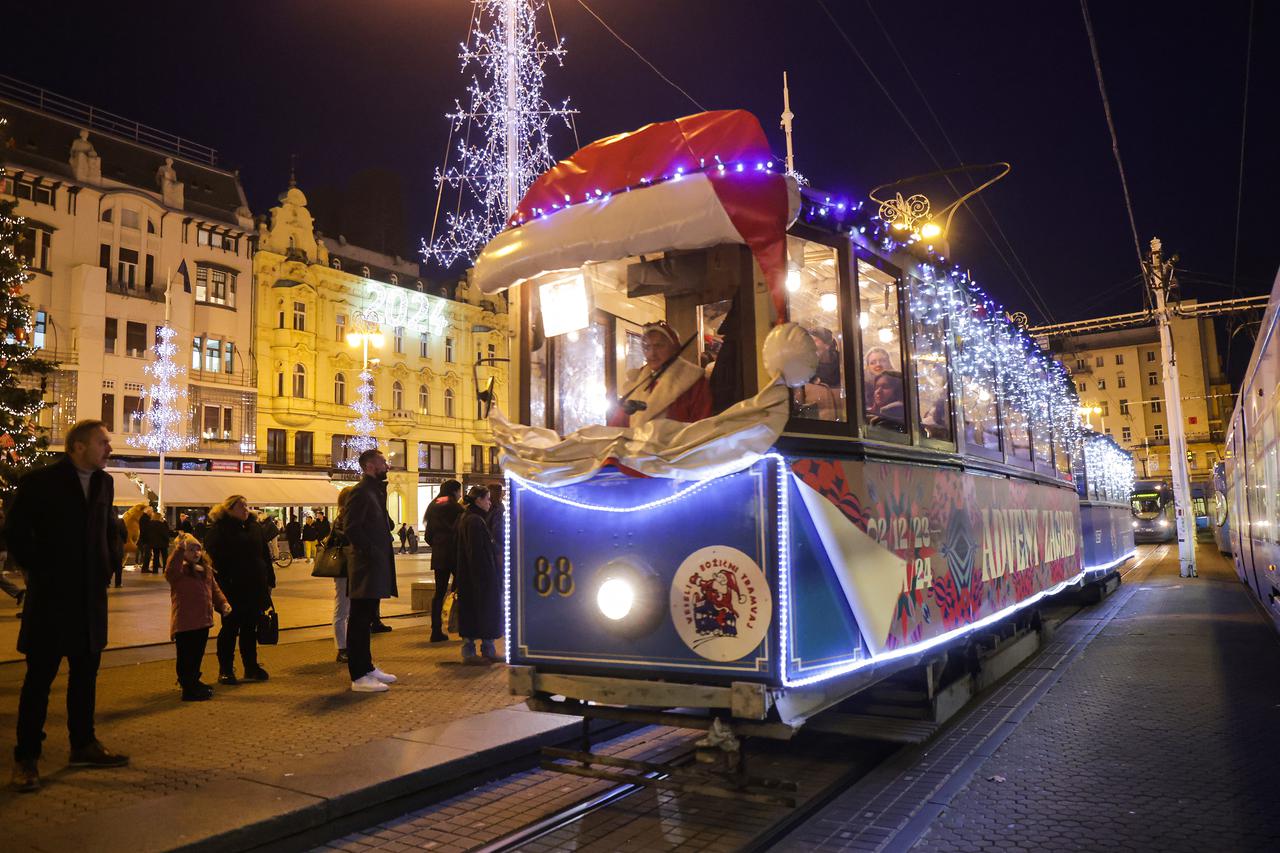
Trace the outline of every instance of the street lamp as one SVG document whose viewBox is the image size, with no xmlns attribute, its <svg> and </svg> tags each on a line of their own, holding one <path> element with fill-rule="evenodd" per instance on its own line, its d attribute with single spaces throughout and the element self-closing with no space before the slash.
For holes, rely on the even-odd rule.
<svg viewBox="0 0 1280 853">
<path fill-rule="evenodd" d="M 1079 413 L 1085 420 L 1087 428 L 1092 430 L 1091 419 L 1092 414 L 1102 415 L 1102 410 L 1100 406 L 1093 406 L 1083 405 L 1078 408 Z M 1104 432 L 1105 430 L 1105 419 L 1100 419 Z"/>
</svg>

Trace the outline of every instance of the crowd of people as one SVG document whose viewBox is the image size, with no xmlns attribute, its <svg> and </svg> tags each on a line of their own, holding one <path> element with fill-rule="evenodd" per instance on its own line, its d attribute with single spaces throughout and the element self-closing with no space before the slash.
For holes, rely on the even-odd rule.
<svg viewBox="0 0 1280 853">
<path fill-rule="evenodd" d="M 380 600 L 397 596 L 394 537 L 416 552 L 416 530 L 403 524 L 398 532 L 387 510 L 387 460 L 377 449 L 364 452 L 358 459 L 362 478 L 339 495 L 337 516 L 331 525 L 323 513 L 281 525 L 274 517 L 255 515 L 243 495 L 232 495 L 197 519 L 180 512 L 173 528 L 155 508 L 141 507 L 135 515 L 138 571 L 163 573 L 170 590 L 170 636 L 176 651 L 175 667 L 182 701 L 207 701 L 215 694 L 200 672 L 211 632 L 221 620 L 215 643 L 219 685 L 265 681 L 270 677 L 258 658 L 258 637 L 276 585 L 273 548 L 280 535 L 314 565 L 313 575 L 334 577 L 334 638 L 355 693 L 386 692 L 398 679 L 374 664 L 370 634 L 391 629 L 379 617 Z M 73 766 L 120 767 L 130 760 L 99 742 L 94 725 L 97 674 L 107 639 L 107 588 L 120 585 L 127 542 L 134 537 L 114 511 L 114 483 L 104 469 L 111 452 L 110 434 L 103 421 L 81 421 L 67 433 L 63 458 L 22 477 L 6 516 L 0 513 L 0 561 L 20 567 L 26 586 L 19 587 L 0 576 L 0 588 L 17 599 L 23 610 L 17 650 L 25 656 L 26 672 L 20 695 L 12 784 L 19 791 L 36 791 L 41 785 L 38 767 L 51 686 L 65 658 L 68 664 L 67 717 Z M 502 571 L 498 546 L 504 523 L 500 491 L 474 485 L 463 498 L 461 482 L 447 480 L 423 517 L 437 585 L 432 607 L 431 643 L 448 641 L 443 605 L 452 598 L 463 663 L 485 665 L 501 661 L 495 642 L 502 634 Z M 63 513 L 48 513 L 48 506 L 64 507 Z"/>
</svg>

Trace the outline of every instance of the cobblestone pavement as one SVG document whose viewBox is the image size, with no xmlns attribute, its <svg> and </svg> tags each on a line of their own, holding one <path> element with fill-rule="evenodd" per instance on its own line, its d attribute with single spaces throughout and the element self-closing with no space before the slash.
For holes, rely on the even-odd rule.
<svg viewBox="0 0 1280 853">
<path fill-rule="evenodd" d="M 109 589 L 109 649 L 148 644 L 169 642 L 170 595 L 168 585 L 162 575 L 144 575 L 127 569 L 120 589 Z M 309 576 L 313 565 L 297 559 L 287 567 L 276 569 L 278 584 L 273 594 L 283 629 L 324 624 L 332 620 L 333 584 L 331 580 Z M 415 555 L 399 555 L 396 560 L 400 597 L 383 601 L 382 612 L 387 618 L 412 612 L 410 591 L 413 581 L 431 580 L 430 555 L 426 552 Z M 20 621 L 14 618 L 17 610 L 14 600 L 0 593 L 0 663 L 22 660 L 15 648 Z M 23 583 L 20 574 L 10 573 L 7 577 L 20 587 Z"/>
<path fill-rule="evenodd" d="M 345 666 L 335 663 L 332 640 L 316 640 L 260 649 L 260 660 L 271 675 L 269 682 L 217 687 L 212 702 L 180 703 L 172 660 L 103 668 L 98 680 L 97 730 L 106 746 L 132 756 L 131 766 L 116 770 L 69 769 L 65 716 L 65 665 L 53 688 L 42 769 L 46 786 L 35 795 L 0 791 L 0 816 L 6 832 L 27 833 L 85 815 L 271 768 L 284 757 L 323 754 L 429 725 L 470 716 L 512 704 L 503 667 L 467 667 L 458 662 L 458 643 L 429 645 L 426 626 L 374 636 L 375 662 L 402 680 L 386 694 L 351 694 Z M 18 693 L 24 669 L 21 665 L 0 666 L 0 752 L 5 758 L 6 777 L 13 746 Z M 207 681 L 217 672 L 212 655 L 203 662 Z"/>
<path fill-rule="evenodd" d="M 1276 808 L 1276 769 L 1280 764 L 1280 742 L 1273 736 L 1280 719 L 1280 644 L 1226 561 L 1201 549 L 1198 579 L 1179 579 L 1175 550 L 1159 565 L 1046 696 L 972 778 L 914 849 L 926 851 L 1036 850 L 1235 851 L 1280 849 L 1280 812 Z"/>
</svg>

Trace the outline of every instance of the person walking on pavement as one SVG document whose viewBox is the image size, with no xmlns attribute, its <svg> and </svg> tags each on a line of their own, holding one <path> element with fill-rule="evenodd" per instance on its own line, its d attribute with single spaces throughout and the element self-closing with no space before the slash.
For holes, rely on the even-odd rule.
<svg viewBox="0 0 1280 853">
<path fill-rule="evenodd" d="M 289 520 L 285 526 L 286 539 L 290 550 L 290 555 L 295 558 L 299 558 L 304 557 L 302 541 L 302 526 L 295 515 L 291 513 Z"/>
<path fill-rule="evenodd" d="M 388 463 L 377 448 L 364 451 L 358 459 L 363 478 L 355 487 L 347 505 L 344 532 L 351 546 L 348 562 L 348 592 L 350 607 L 347 634 L 348 668 L 354 692 L 384 692 L 397 678 L 375 667 L 371 652 L 371 631 L 380 599 L 398 596 L 391 532 L 394 526 L 386 509 Z"/>
<path fill-rule="evenodd" d="M 497 545 L 489 529 L 489 517 L 492 507 L 490 489 L 484 486 L 474 486 L 469 490 L 466 510 L 458 524 L 457 541 L 457 585 L 458 629 L 463 639 L 462 660 L 468 664 L 500 663 L 494 641 L 502 635 L 502 574 Z M 474 645 L 477 639 L 481 642 L 481 650 L 478 656 Z"/>
<path fill-rule="evenodd" d="M 317 553 L 320 547 L 320 544 L 327 540 L 332 531 L 332 526 L 323 510 L 316 513 L 315 527 L 316 531 Z"/>
<path fill-rule="evenodd" d="M 308 515 L 305 520 L 302 531 L 302 538 L 304 549 L 304 559 L 307 561 L 313 561 L 315 557 L 316 553 L 318 529 L 314 519 L 311 515 Z"/>
<path fill-rule="evenodd" d="M 397 532 L 400 543 L 400 548 L 399 553 L 403 555 L 407 552 L 408 538 L 408 533 L 409 529 L 407 523 L 403 522 Z"/>
<path fill-rule="evenodd" d="M 151 573 L 159 574 L 163 572 L 165 559 L 168 552 L 169 543 L 172 537 L 172 532 L 164 516 L 155 510 L 151 510 L 151 520 L 145 528 L 148 539 L 148 545 L 151 555 Z"/>
<path fill-rule="evenodd" d="M 333 624 L 338 663 L 347 663 L 349 659 L 347 648 L 347 632 L 350 613 L 350 600 L 347 589 L 348 578 L 345 576 L 333 578 L 335 590 Z M 337 500 L 338 514 L 332 528 L 329 538 L 335 546 L 348 541 L 344 532 L 346 523 L 345 510 L 356 487 L 348 486 L 339 493 Z"/>
<path fill-rule="evenodd" d="M 149 527 L 151 520 L 149 507 L 144 507 L 138 518 L 138 534 L 135 549 L 135 555 L 139 573 L 148 573 L 151 560 L 151 554 L 149 544 Z"/>
<path fill-rule="evenodd" d="M 460 502 L 461 483 L 453 478 L 441 484 L 439 493 L 429 506 L 424 516 L 425 535 L 426 541 L 431 550 L 431 562 L 435 584 L 431 614 L 432 626 L 430 642 L 443 642 L 450 639 L 443 629 L 442 618 L 443 607 L 457 563 L 457 548 L 456 527 L 465 509 Z"/>
<path fill-rule="evenodd" d="M 219 683 L 229 685 L 238 683 L 234 664 L 237 639 L 245 681 L 267 681 L 269 675 L 259 664 L 257 657 L 257 621 L 270 602 L 270 589 L 275 586 L 274 571 L 268 550 L 258 525 L 250 520 L 246 499 L 241 495 L 232 495 L 210 512 L 211 522 L 203 545 L 212 560 L 218 584 L 231 605 L 231 613 L 223 615 L 216 646 L 219 663 Z"/>
<path fill-rule="evenodd" d="M 68 660 L 67 713 L 72 766 L 117 767 L 128 764 L 128 757 L 108 750 L 97 738 L 94 724 L 97 674 L 103 649 L 107 642 L 107 580 L 117 561 L 123 559 L 112 525 L 114 494 L 113 479 L 103 471 L 111 451 L 110 436 L 104 421 L 88 420 L 75 424 L 65 437 L 66 454 L 57 462 L 22 477 L 5 525 L 6 538 L 14 557 L 27 573 L 28 593 L 17 649 L 26 657 L 26 672 L 20 693 L 12 784 L 18 791 L 31 792 L 40 789 L 38 762 L 41 755 L 50 689 L 64 658 Z"/>
<path fill-rule="evenodd" d="M 189 515 L 185 512 L 180 512 L 178 517 L 177 532 L 190 534 L 194 534 L 194 527 Z"/>
<path fill-rule="evenodd" d="M 176 667 L 182 701 L 203 701 L 212 698 L 213 688 L 201 681 L 200 665 L 204 656 L 215 609 L 224 615 L 231 612 L 231 608 L 215 579 L 213 567 L 200 542 L 188 533 L 179 533 L 165 568 L 165 577 L 171 589 L 171 638 L 176 644 Z"/>
</svg>

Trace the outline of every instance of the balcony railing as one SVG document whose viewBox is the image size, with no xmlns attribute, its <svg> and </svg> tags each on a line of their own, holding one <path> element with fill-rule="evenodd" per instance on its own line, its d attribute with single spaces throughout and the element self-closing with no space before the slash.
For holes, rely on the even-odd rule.
<svg viewBox="0 0 1280 853">
<path fill-rule="evenodd" d="M 106 281 L 106 292 L 157 302 L 163 302 L 165 298 L 163 290 L 153 285 L 150 289 L 136 282 L 131 284 L 117 280 L 108 274 Z"/>
</svg>

